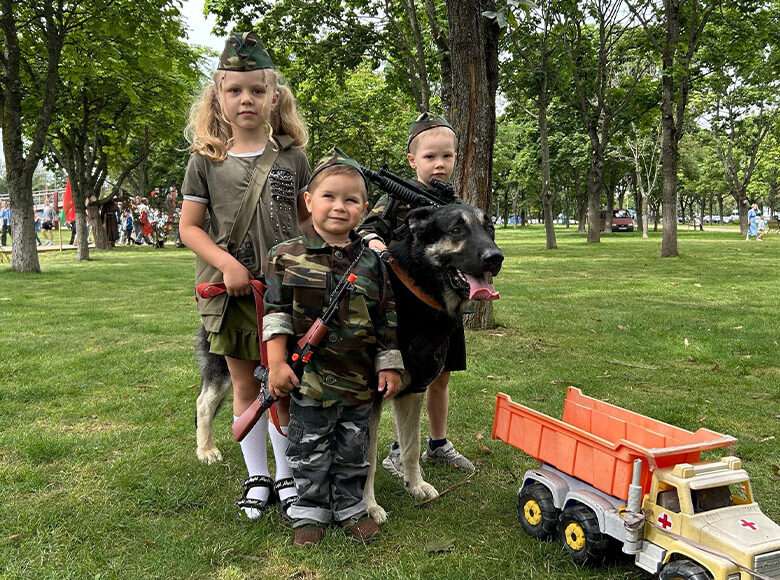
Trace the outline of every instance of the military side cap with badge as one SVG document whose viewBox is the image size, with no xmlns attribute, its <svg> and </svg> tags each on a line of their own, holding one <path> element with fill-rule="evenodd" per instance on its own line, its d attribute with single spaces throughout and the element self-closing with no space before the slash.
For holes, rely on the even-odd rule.
<svg viewBox="0 0 780 580">
<path fill-rule="evenodd" d="M 254 31 L 249 32 L 233 32 L 227 40 L 216 70 L 245 71 L 250 71 L 264 69 L 275 69 L 274 63 L 265 49 L 262 42 Z"/>
<path fill-rule="evenodd" d="M 324 170 L 336 165 L 346 165 L 355 169 L 363 179 L 367 187 L 367 182 L 365 177 L 358 162 L 354 159 L 339 149 L 334 147 L 316 163 L 312 171 L 309 181 L 309 185 L 313 182 L 316 176 Z"/>
<path fill-rule="evenodd" d="M 445 127 L 451 130 L 455 133 L 454 129 L 446 119 L 439 115 L 433 115 L 428 112 L 423 112 L 410 126 L 408 132 L 407 151 L 412 141 L 424 131 L 438 127 Z"/>
</svg>

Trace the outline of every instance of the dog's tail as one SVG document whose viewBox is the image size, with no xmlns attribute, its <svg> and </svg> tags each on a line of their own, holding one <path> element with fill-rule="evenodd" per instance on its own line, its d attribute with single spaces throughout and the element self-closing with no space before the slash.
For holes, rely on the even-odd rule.
<svg viewBox="0 0 780 580">
<path fill-rule="evenodd" d="M 224 355 L 218 355 L 209 352 L 208 333 L 202 324 L 196 332 L 195 341 L 195 354 L 198 364 L 201 376 L 200 387 L 200 393 L 210 389 L 218 389 L 223 390 L 227 389 L 230 383 L 230 379 L 229 370 Z M 220 398 L 220 402 L 215 412 L 220 409 L 225 398 Z M 197 412 L 195 418 L 195 425 L 197 428 Z"/>
</svg>

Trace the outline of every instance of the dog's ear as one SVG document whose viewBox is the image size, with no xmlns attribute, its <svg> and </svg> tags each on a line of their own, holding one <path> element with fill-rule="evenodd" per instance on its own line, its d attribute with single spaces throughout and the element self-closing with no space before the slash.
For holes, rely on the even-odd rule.
<svg viewBox="0 0 780 580">
<path fill-rule="evenodd" d="M 411 210 L 406 216 L 405 223 L 413 235 L 417 235 L 424 230 L 427 225 L 432 221 L 436 208 L 431 206 L 426 206 Z"/>
</svg>

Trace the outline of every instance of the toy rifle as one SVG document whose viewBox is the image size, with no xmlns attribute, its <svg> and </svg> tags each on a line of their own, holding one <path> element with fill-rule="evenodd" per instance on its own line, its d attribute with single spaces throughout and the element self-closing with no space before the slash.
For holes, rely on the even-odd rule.
<svg viewBox="0 0 780 580">
<path fill-rule="evenodd" d="M 451 184 L 432 179 L 430 189 L 419 184 L 402 178 L 389 171 L 386 162 L 377 173 L 361 165 L 361 170 L 367 179 L 371 181 L 386 193 L 391 199 L 403 201 L 412 207 L 433 206 L 439 207 L 451 203 L 455 200 L 454 188 Z M 385 209 L 384 218 L 393 205 L 391 202 Z"/>
<path fill-rule="evenodd" d="M 299 381 L 302 379 L 304 368 L 329 329 L 328 325 L 335 314 L 343 297 L 354 289 L 354 282 L 357 277 L 351 270 L 360 258 L 363 248 L 339 281 L 330 297 L 328 306 L 322 315 L 318 317 L 306 333 L 296 344 L 287 361 Z M 254 376 L 261 386 L 260 392 L 257 398 L 239 417 L 233 424 L 233 432 L 237 441 L 242 441 L 266 410 L 270 408 L 276 401 L 269 391 L 267 383 L 269 371 L 267 367 L 262 364 L 255 368 Z"/>
</svg>

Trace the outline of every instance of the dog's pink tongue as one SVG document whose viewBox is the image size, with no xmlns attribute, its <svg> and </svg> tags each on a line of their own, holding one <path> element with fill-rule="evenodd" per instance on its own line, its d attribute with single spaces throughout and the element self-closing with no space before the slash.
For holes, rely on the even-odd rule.
<svg viewBox="0 0 780 580">
<path fill-rule="evenodd" d="M 472 300 L 477 300 L 486 301 L 499 299 L 499 292 L 490 284 L 489 284 L 485 278 L 480 278 L 464 273 L 464 275 L 470 286 L 470 294 L 469 298 Z"/>
</svg>

